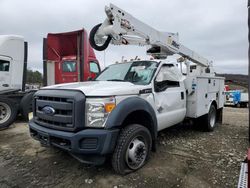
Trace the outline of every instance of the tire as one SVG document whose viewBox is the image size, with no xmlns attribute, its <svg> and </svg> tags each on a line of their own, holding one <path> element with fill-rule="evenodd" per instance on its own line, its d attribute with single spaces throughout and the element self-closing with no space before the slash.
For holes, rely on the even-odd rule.
<svg viewBox="0 0 250 188">
<path fill-rule="evenodd" d="M 99 25 L 94 26 L 90 32 L 90 35 L 89 40 L 90 44 L 94 49 L 98 51 L 102 51 L 106 49 L 108 46 L 112 38 L 110 37 L 112 36 L 108 36 L 106 40 L 102 46 L 98 46 L 96 43 L 94 37 L 95 39 L 95 35 L 97 31 L 102 24 L 97 24 Z"/>
<path fill-rule="evenodd" d="M 248 108 L 248 103 L 246 102 L 242 103 L 241 102 L 241 107 L 246 108 Z"/>
<path fill-rule="evenodd" d="M 237 108 L 241 108 L 241 104 L 239 103 L 237 103 L 236 106 Z"/>
<path fill-rule="evenodd" d="M 139 169 L 145 164 L 148 159 L 151 150 L 152 144 L 152 140 L 151 135 L 148 129 L 145 127 L 141 125 L 135 124 L 131 124 L 121 130 L 120 136 L 119 136 L 115 150 L 112 157 L 112 164 L 114 171 L 122 175 L 135 171 Z"/>
<path fill-rule="evenodd" d="M 34 92 L 29 92 L 31 93 L 27 93 L 22 99 L 20 103 L 21 113 L 23 117 L 26 121 L 29 120 L 28 116 L 31 111 L 32 113 L 32 103 Z"/>
<path fill-rule="evenodd" d="M 208 114 L 204 116 L 204 130 L 210 132 L 212 132 L 216 126 L 217 120 L 217 111 L 215 106 L 213 105 L 211 105 L 209 110 Z"/>
<path fill-rule="evenodd" d="M 0 101 L 0 130 L 7 128 L 15 121 L 17 115 L 17 111 L 18 111 L 17 107 L 13 101 L 9 99 L 5 98 L 1 98 Z"/>
</svg>

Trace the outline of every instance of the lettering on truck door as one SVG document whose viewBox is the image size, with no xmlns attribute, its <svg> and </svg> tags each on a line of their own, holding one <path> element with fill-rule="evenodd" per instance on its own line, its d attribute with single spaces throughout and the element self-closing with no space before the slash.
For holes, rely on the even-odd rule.
<svg viewBox="0 0 250 188">
<path fill-rule="evenodd" d="M 154 82 L 154 92 L 153 92 L 155 100 L 156 113 L 158 121 L 158 130 L 161 130 L 168 127 L 178 123 L 182 121 L 184 119 L 186 112 L 186 98 L 184 86 L 182 80 L 181 82 L 182 77 L 176 67 L 172 64 L 164 64 L 160 69 L 158 73 Z"/>
</svg>

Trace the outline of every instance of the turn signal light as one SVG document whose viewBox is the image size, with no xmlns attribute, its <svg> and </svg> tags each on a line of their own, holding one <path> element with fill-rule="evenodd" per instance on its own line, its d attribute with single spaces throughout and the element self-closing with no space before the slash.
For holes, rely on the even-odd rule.
<svg viewBox="0 0 250 188">
<path fill-rule="evenodd" d="M 115 108 L 115 104 L 113 103 L 106 103 L 105 106 L 105 110 L 108 114 L 109 113 Z"/>
</svg>

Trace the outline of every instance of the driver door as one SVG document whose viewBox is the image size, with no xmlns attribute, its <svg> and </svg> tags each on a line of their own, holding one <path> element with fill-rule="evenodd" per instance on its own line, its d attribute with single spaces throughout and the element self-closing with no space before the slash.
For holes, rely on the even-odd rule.
<svg viewBox="0 0 250 188">
<path fill-rule="evenodd" d="M 11 69 L 10 62 L 11 64 L 11 59 L 7 57 L 1 57 L 0 55 L 0 91 L 7 90 L 5 89 L 10 89 L 11 87 Z"/>
<path fill-rule="evenodd" d="M 156 113 L 158 121 L 158 131 L 166 128 L 176 124 L 180 122 L 184 119 L 186 112 L 186 99 L 184 86 L 183 82 L 179 79 L 177 69 L 174 65 L 170 64 L 164 64 L 160 69 L 160 70 L 157 75 L 154 82 L 154 91 L 153 93 L 155 101 Z M 176 73 L 177 75 L 174 74 Z"/>
</svg>

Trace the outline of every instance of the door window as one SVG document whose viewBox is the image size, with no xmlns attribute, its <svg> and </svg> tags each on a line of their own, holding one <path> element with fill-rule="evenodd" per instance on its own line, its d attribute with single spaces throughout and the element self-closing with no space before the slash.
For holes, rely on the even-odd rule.
<svg viewBox="0 0 250 188">
<path fill-rule="evenodd" d="M 97 63 L 93 61 L 91 61 L 90 64 L 90 72 L 92 73 L 99 74 L 100 70 L 99 71 L 99 67 Z"/>
<path fill-rule="evenodd" d="M 170 64 L 168 65 L 163 65 L 160 70 L 155 80 L 155 91 L 158 92 L 164 91 L 168 88 L 175 87 L 179 87 L 180 85 L 179 80 L 180 82 L 181 76 L 179 73 L 177 69 L 174 65 Z"/>
<path fill-rule="evenodd" d="M 64 61 L 63 64 L 63 72 L 76 72 L 76 62 L 74 61 Z"/>
<path fill-rule="evenodd" d="M 0 61 L 0 71 L 8 72 L 9 71 L 10 63 L 9 61 L 1 60 Z"/>
</svg>

